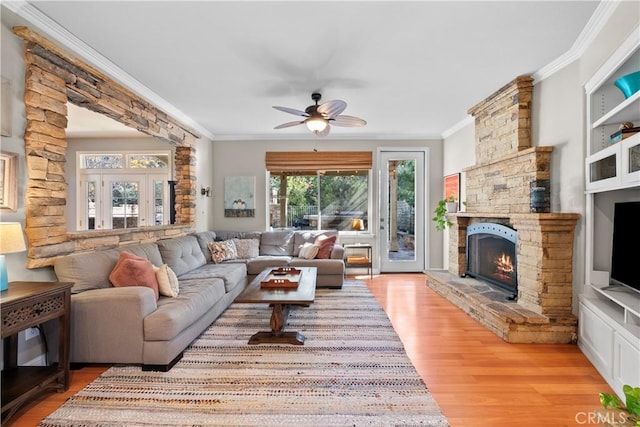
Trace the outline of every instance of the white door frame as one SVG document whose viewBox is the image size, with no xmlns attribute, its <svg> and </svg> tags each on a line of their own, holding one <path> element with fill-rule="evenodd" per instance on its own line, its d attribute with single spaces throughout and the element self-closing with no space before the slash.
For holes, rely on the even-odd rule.
<svg viewBox="0 0 640 427">
<path fill-rule="evenodd" d="M 428 163 L 428 148 L 414 147 L 399 148 L 395 147 L 379 147 L 377 151 L 378 193 L 378 224 L 377 243 L 380 272 L 425 272 L 428 258 L 428 247 L 426 237 L 426 203 L 427 199 L 426 170 Z M 387 256 L 388 250 L 387 228 L 388 224 L 387 212 L 388 196 L 388 180 L 387 161 L 392 159 L 390 157 L 400 160 L 416 160 L 416 189 L 415 234 L 415 261 L 389 260 Z M 422 167 L 419 166 L 422 159 Z M 418 154 L 413 156 L 410 154 Z"/>
</svg>

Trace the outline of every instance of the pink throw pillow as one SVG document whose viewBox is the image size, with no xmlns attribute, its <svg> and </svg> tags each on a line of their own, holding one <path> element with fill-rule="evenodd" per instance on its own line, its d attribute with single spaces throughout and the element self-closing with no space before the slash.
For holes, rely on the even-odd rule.
<svg viewBox="0 0 640 427">
<path fill-rule="evenodd" d="M 314 242 L 314 246 L 320 247 L 319 248 L 315 258 L 318 259 L 329 259 L 332 250 L 334 246 L 337 239 L 337 235 L 329 236 L 323 235 L 319 235 Z"/>
<path fill-rule="evenodd" d="M 108 278 L 115 287 L 136 286 L 145 286 L 154 290 L 156 300 L 159 300 L 159 287 L 153 267 L 152 263 L 146 259 L 127 252 L 121 252 L 118 261 Z"/>
</svg>

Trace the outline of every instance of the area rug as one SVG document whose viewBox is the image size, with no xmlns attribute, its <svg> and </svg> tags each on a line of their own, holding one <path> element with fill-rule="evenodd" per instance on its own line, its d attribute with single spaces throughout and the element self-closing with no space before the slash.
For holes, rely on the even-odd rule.
<svg viewBox="0 0 640 427">
<path fill-rule="evenodd" d="M 84 389 L 73 396 L 39 425 L 46 427 L 53 426 L 186 426 L 235 425 L 244 426 L 287 425 L 310 426 L 411 425 L 448 426 L 448 422 L 414 368 L 387 316 L 363 282 L 348 279 L 341 290 L 317 289 L 315 304 L 292 309 L 285 330 L 297 330 L 307 337 L 303 346 L 273 344 L 249 346 L 246 341 L 258 330 L 267 330 L 271 311 L 267 305 L 234 304 L 186 350 L 183 359 L 167 373 L 144 372 L 137 366 L 112 367 Z"/>
</svg>

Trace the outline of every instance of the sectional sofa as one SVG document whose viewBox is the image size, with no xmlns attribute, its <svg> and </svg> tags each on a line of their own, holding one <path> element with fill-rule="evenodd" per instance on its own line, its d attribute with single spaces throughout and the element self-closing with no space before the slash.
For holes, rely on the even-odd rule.
<svg viewBox="0 0 640 427">
<path fill-rule="evenodd" d="M 300 248 L 306 243 L 314 242 L 320 234 L 324 237 L 337 233 L 332 231 L 321 232 L 278 230 L 265 232 L 242 233 L 230 232 L 204 232 L 162 240 L 152 243 L 142 243 L 62 257 L 55 260 L 54 267 L 58 280 L 73 283 L 71 302 L 71 361 L 75 366 L 90 363 L 129 364 L 141 364 L 144 370 L 168 371 L 182 356 L 184 349 L 216 320 L 244 289 L 247 283 L 264 268 L 279 266 L 318 266 L 318 287 L 341 287 L 344 274 L 343 248 L 336 242 L 327 259 L 303 259 L 298 257 Z M 167 266 L 176 279 L 177 296 L 160 295 L 152 286 L 140 286 L 136 277 L 115 287 L 111 280 L 115 267 L 125 258 L 133 258 L 136 265 Z M 211 247 L 216 242 L 228 242 L 235 239 L 240 243 L 257 243 L 258 253 L 255 257 L 230 259 L 217 263 L 212 258 Z"/>
</svg>

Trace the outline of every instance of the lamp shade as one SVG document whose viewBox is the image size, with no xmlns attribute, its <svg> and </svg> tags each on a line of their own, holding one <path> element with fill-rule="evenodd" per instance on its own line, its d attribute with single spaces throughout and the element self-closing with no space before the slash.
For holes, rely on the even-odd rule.
<svg viewBox="0 0 640 427">
<path fill-rule="evenodd" d="M 26 247 L 21 224 L 17 222 L 0 222 L 0 254 L 12 253 L 25 251 Z"/>
<path fill-rule="evenodd" d="M 351 229 L 354 231 L 359 231 L 364 230 L 364 224 L 362 219 L 352 219 L 351 222 Z"/>
</svg>

